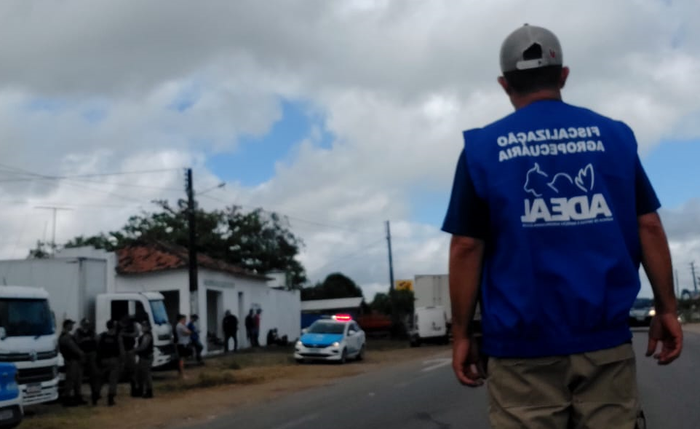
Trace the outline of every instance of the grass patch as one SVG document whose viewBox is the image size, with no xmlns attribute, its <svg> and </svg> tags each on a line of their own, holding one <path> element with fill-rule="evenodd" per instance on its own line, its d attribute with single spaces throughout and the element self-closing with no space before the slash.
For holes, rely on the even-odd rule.
<svg viewBox="0 0 700 429">
<path fill-rule="evenodd" d="M 76 429 L 90 429 L 90 423 L 88 420 L 93 411 L 85 407 L 64 409 L 66 408 L 60 408 L 58 414 L 55 406 L 47 405 L 38 405 L 25 409 L 25 418 L 20 428 L 45 429 L 63 429 L 67 428 Z"/>
</svg>

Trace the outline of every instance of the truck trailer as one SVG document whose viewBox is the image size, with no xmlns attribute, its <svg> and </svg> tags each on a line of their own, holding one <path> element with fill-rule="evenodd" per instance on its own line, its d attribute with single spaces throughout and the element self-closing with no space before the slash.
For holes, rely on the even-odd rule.
<svg viewBox="0 0 700 429">
<path fill-rule="evenodd" d="M 449 287 L 449 274 L 441 274 L 439 275 L 416 275 L 414 279 L 414 285 L 415 307 L 443 307 L 446 315 L 448 331 L 452 323 L 452 312 Z M 480 307 L 478 303 L 477 304 L 473 321 L 475 331 L 479 333 L 481 318 Z"/>
</svg>

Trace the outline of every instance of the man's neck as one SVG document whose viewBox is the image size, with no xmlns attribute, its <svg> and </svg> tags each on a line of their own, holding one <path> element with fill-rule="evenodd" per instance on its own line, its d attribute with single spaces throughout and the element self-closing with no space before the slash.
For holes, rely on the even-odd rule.
<svg viewBox="0 0 700 429">
<path fill-rule="evenodd" d="M 560 101 L 562 100 L 561 93 L 559 90 L 546 89 L 522 95 L 518 94 L 511 95 L 511 101 L 516 110 L 518 110 L 538 101 L 551 100 Z"/>
</svg>

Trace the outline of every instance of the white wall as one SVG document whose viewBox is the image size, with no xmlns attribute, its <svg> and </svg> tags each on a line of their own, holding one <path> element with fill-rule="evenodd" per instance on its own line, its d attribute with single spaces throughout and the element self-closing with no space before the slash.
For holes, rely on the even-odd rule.
<svg viewBox="0 0 700 429">
<path fill-rule="evenodd" d="M 251 308 L 262 308 L 259 342 L 265 346 L 268 329 L 277 328 L 279 336 L 287 335 L 291 342 L 299 337 L 301 321 L 301 305 L 299 292 L 270 289 L 266 280 L 235 276 L 231 274 L 200 268 L 198 275 L 199 289 L 192 297 L 189 291 L 188 270 L 178 270 L 136 275 L 119 275 L 116 279 L 116 292 L 141 292 L 148 291 L 159 292 L 179 289 L 180 297 L 180 313 L 188 315 L 196 313 L 200 316 L 199 324 L 202 342 L 206 346 L 206 332 L 213 331 L 223 340 L 221 325 L 224 313 L 227 309 L 239 318 L 239 348 L 250 347 L 245 330 L 245 317 Z M 218 326 L 209 326 L 209 312 L 217 312 L 217 308 L 207 308 L 207 289 L 222 293 L 222 306 L 215 318 Z M 242 293 L 242 303 L 239 307 L 239 293 Z M 189 308 L 192 302 L 194 308 Z"/>
<path fill-rule="evenodd" d="M 239 347 L 244 348 L 249 346 L 246 336 L 245 327 L 245 318 L 251 308 L 262 308 L 259 340 L 261 345 L 265 345 L 268 329 L 277 328 L 280 336 L 287 335 L 291 341 L 299 336 L 301 320 L 301 305 L 299 292 L 270 289 L 266 280 L 235 276 L 225 273 L 200 268 L 199 275 L 199 298 L 200 328 L 203 334 L 209 330 L 217 332 L 221 336 L 221 327 L 212 328 L 207 325 L 207 318 L 203 316 L 207 311 L 214 310 L 205 308 L 206 304 L 206 291 L 211 290 L 223 292 L 223 311 L 229 310 L 239 318 Z M 242 291 L 242 298 L 242 315 L 239 309 L 239 295 Z M 223 317 L 223 312 L 217 319 L 219 326 Z"/>
</svg>

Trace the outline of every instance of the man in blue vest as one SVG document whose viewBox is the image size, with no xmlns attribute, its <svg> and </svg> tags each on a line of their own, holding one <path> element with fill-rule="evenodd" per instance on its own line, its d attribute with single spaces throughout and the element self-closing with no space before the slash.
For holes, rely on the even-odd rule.
<svg viewBox="0 0 700 429">
<path fill-rule="evenodd" d="M 670 253 L 664 230 L 656 210 L 661 206 L 638 158 L 636 138 L 628 125 L 562 102 L 561 93 L 570 71 L 563 66 L 561 46 L 553 33 L 543 28 L 525 25 L 508 36 L 500 49 L 501 76 L 498 80 L 514 107 L 515 112 L 483 128 L 464 131 L 464 148 L 458 161 L 451 199 L 442 230 L 452 234 L 450 253 L 450 289 L 453 312 L 453 367 L 459 381 L 466 386 L 481 386 L 488 377 L 489 415 L 493 428 L 634 428 L 640 411 L 628 313 L 640 289 L 639 266 L 643 264 L 654 292 L 656 313 L 650 329 L 647 356 L 654 355 L 660 365 L 669 364 L 682 353 L 682 331 L 677 319 Z M 477 302 L 481 303 L 481 351 L 472 335 L 472 320 Z"/>
</svg>

